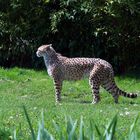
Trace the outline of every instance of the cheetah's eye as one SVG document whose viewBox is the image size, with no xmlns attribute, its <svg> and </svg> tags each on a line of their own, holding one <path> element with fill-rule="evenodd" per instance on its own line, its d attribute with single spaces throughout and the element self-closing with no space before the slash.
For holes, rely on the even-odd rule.
<svg viewBox="0 0 140 140">
<path fill-rule="evenodd" d="M 40 57 L 44 55 L 44 52 L 39 50 L 36 52 L 37 57 Z"/>
</svg>

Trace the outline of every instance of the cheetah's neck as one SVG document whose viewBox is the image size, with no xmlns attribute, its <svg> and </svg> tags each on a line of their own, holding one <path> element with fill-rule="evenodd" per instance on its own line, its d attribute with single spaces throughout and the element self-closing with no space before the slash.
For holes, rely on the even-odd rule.
<svg viewBox="0 0 140 140">
<path fill-rule="evenodd" d="M 47 56 L 49 55 L 44 56 L 44 61 L 47 69 L 54 64 L 57 63 L 58 60 L 57 55 L 51 54 L 53 55 Z"/>
</svg>

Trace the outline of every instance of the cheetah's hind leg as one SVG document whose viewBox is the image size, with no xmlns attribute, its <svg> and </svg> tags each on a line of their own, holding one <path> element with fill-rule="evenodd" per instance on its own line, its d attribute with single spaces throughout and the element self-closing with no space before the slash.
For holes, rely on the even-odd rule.
<svg viewBox="0 0 140 140">
<path fill-rule="evenodd" d="M 114 102 L 117 103 L 118 103 L 118 101 L 119 95 L 117 91 L 118 87 L 116 86 L 113 76 L 110 81 L 109 79 L 105 80 L 102 84 L 102 87 L 111 94 L 114 99 Z"/>
<path fill-rule="evenodd" d="M 97 66 L 96 64 L 90 74 L 89 81 L 90 87 L 91 85 L 93 98 L 92 104 L 95 104 L 99 102 L 100 100 L 100 96 L 99 92 L 102 78 L 101 69 L 99 69 L 103 66 L 99 64 Z"/>
<path fill-rule="evenodd" d="M 100 86 L 99 86 L 98 82 L 94 81 L 95 80 L 90 80 L 90 84 L 92 89 L 92 93 L 93 99 L 92 104 L 95 104 L 99 102 L 100 100 L 99 90 Z"/>
</svg>

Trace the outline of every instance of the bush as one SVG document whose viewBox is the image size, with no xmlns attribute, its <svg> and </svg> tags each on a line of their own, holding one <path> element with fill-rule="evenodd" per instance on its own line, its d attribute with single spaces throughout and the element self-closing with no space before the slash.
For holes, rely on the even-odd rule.
<svg viewBox="0 0 140 140">
<path fill-rule="evenodd" d="M 139 44 L 140 32 L 139 28 L 140 22 L 140 3 L 136 0 L 93 0 L 95 1 L 87 0 L 79 0 L 81 1 L 73 0 L 58 0 L 60 1 L 48 0 L 37 1 L 31 0 L 15 0 L 7 1 L 9 0 L 1 1 L 0 2 L 1 9 L 0 14 L 0 33 L 1 40 L 0 49 L 0 65 L 5 66 L 15 66 L 15 65 L 27 67 L 38 67 L 42 66 L 42 62 L 41 62 L 36 59 L 35 52 L 39 45 L 48 43 L 52 43 L 57 50 L 65 55 L 74 57 L 75 56 L 98 57 L 103 58 L 107 60 L 112 63 L 117 70 L 124 71 L 129 69 L 127 68 L 133 68 L 138 67 L 140 57 Z"/>
</svg>

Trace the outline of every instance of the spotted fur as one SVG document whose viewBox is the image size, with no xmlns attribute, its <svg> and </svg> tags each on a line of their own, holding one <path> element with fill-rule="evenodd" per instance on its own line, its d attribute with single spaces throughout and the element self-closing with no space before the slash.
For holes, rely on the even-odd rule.
<svg viewBox="0 0 140 140">
<path fill-rule="evenodd" d="M 62 84 L 64 80 L 69 80 L 67 81 L 74 80 L 78 80 L 82 79 L 85 75 L 89 77 L 89 83 L 91 87 L 93 96 L 93 100 L 92 103 L 96 103 L 100 101 L 100 97 L 99 90 L 101 85 L 104 89 L 105 89 L 110 93 L 111 93 L 114 99 L 115 103 L 118 103 L 119 94 L 120 95 L 130 98 L 136 98 L 137 96 L 137 94 L 131 93 L 127 93 L 118 88 L 114 80 L 114 72 L 112 66 L 107 61 L 97 58 L 68 58 L 61 55 L 55 52 L 55 51 L 52 47 L 52 45 L 44 45 L 40 47 L 39 47 L 37 51 L 37 56 L 39 57 L 43 57 L 44 59 L 45 64 L 47 68 L 48 74 L 53 78 L 55 91 L 56 98 L 56 102 L 59 102 L 61 99 L 61 94 Z"/>
</svg>

